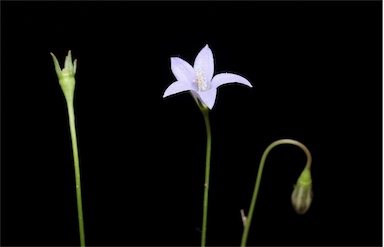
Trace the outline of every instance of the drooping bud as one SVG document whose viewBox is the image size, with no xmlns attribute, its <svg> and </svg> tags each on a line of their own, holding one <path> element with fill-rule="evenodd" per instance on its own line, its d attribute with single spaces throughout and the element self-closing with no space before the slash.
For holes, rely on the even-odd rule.
<svg viewBox="0 0 384 247">
<path fill-rule="evenodd" d="M 310 169 L 306 168 L 305 168 L 298 179 L 293 191 L 291 198 L 291 200 L 293 207 L 298 214 L 305 214 L 308 210 L 309 209 L 312 202 L 313 197 L 312 186 L 312 181 Z"/>
<path fill-rule="evenodd" d="M 67 100 L 73 100 L 73 98 L 75 87 L 75 76 L 77 64 L 76 58 L 72 64 L 72 60 L 71 51 L 69 51 L 67 56 L 66 56 L 64 64 L 64 68 L 61 70 L 59 63 L 57 59 L 53 53 L 50 53 L 53 59 L 56 73 L 58 77 L 59 81 L 59 83 L 65 96 Z"/>
</svg>

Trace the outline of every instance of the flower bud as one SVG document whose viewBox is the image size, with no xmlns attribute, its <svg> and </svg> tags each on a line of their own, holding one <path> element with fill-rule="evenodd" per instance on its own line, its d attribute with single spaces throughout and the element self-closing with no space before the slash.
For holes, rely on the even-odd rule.
<svg viewBox="0 0 384 247">
<path fill-rule="evenodd" d="M 57 59 L 53 53 L 51 53 L 51 55 L 53 59 L 56 72 L 57 75 L 59 80 L 59 83 L 67 100 L 73 100 L 74 91 L 75 87 L 75 76 L 77 64 L 77 60 L 75 60 L 72 64 L 72 60 L 71 51 L 69 51 L 64 63 L 64 68 L 61 70 L 59 63 Z"/>
<path fill-rule="evenodd" d="M 310 207 L 313 198 L 312 187 L 312 182 L 311 173 L 309 169 L 305 168 L 298 179 L 293 191 L 291 198 L 291 200 L 293 207 L 298 214 L 305 214 L 308 210 Z"/>
</svg>

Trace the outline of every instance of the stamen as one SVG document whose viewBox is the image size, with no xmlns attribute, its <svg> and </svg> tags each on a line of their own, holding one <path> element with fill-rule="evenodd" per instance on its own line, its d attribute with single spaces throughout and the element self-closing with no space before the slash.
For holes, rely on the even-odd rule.
<svg viewBox="0 0 384 247">
<path fill-rule="evenodd" d="M 208 84 L 204 71 L 200 68 L 199 67 L 196 71 L 196 80 L 195 78 L 194 82 L 197 82 L 198 86 L 198 91 L 204 91 L 209 89 L 211 87 Z"/>
</svg>

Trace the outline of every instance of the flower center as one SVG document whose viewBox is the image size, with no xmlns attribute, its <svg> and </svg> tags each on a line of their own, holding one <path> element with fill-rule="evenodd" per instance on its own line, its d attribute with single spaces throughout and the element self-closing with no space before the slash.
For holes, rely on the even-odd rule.
<svg viewBox="0 0 384 247">
<path fill-rule="evenodd" d="M 198 91 L 205 91 L 209 89 L 210 89 L 210 84 L 209 86 L 204 72 L 201 68 L 198 68 L 196 71 L 196 79 L 193 81 L 196 82 L 198 85 Z"/>
<path fill-rule="evenodd" d="M 65 68 L 62 69 L 62 74 L 65 75 L 69 75 L 69 71 Z"/>
</svg>

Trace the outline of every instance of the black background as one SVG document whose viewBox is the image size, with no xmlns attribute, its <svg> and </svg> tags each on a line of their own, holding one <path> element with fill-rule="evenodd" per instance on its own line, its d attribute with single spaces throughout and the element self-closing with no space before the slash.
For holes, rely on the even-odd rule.
<svg viewBox="0 0 384 247">
<path fill-rule="evenodd" d="M 75 104 L 82 184 L 86 239 L 87 245 L 200 245 L 206 135 L 203 117 L 188 92 L 164 99 L 162 93 L 175 79 L 170 69 L 170 57 L 178 56 L 192 63 L 201 48 L 208 44 L 215 55 L 215 73 L 234 72 L 249 78 L 254 88 L 233 84 L 219 87 L 216 104 L 210 114 L 213 138 L 207 240 L 208 245 L 240 245 L 242 230 L 240 209 L 248 210 L 258 166 L 263 151 L 274 140 L 290 137 L 305 144 L 313 155 L 314 202 L 306 215 L 298 216 L 290 205 L 291 189 L 306 161 L 303 152 L 295 146 L 278 146 L 268 157 L 248 241 L 248 245 L 382 245 L 382 1 L 362 2 L 315 2 L 309 1 L 275 2 L 21 2 L 1 2 L 1 128 L 1 245 L 75 245 L 79 244 L 73 164 L 65 101 L 57 79 L 49 52 L 54 52 L 62 65 L 69 48 L 78 62 Z"/>
</svg>

